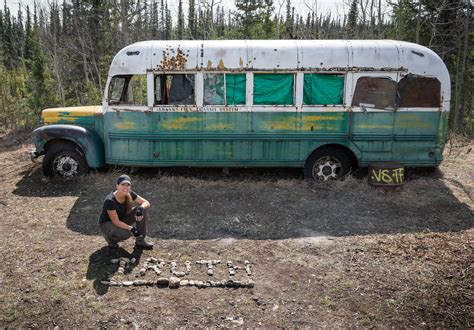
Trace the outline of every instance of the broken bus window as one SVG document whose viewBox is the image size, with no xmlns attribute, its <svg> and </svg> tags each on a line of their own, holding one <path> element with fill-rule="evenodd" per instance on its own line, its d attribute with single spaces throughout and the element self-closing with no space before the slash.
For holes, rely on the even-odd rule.
<svg viewBox="0 0 474 330">
<path fill-rule="evenodd" d="M 396 92 L 396 82 L 389 78 L 385 77 L 362 77 L 357 80 L 357 82 L 352 101 L 352 106 L 359 106 L 362 104 L 368 104 L 373 105 L 374 108 L 385 109 L 390 108 L 395 110 Z"/>
<path fill-rule="evenodd" d="M 438 79 L 431 77 L 426 77 L 410 74 L 409 74 L 400 80 L 397 86 L 397 106 L 402 107 L 441 107 L 441 84 Z"/>
<path fill-rule="evenodd" d="M 160 105 L 195 105 L 195 74 L 172 74 L 166 75 L 159 75 L 155 76 L 155 104 Z"/>
</svg>

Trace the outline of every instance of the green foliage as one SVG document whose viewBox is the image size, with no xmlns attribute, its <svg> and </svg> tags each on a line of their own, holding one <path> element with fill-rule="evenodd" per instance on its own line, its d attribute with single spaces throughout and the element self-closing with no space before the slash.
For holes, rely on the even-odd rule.
<svg viewBox="0 0 474 330">
<path fill-rule="evenodd" d="M 101 104 L 102 95 L 103 91 L 97 88 L 96 84 L 89 80 L 86 83 L 84 97 L 84 103 L 87 104 Z"/>
<path fill-rule="evenodd" d="M 39 33 L 38 29 L 34 29 L 33 36 L 34 47 L 33 45 L 31 64 L 31 73 L 28 79 L 28 104 L 34 115 L 38 117 L 42 109 L 54 106 L 58 103 L 58 99 L 54 89 L 54 83 L 46 64 L 46 58 L 40 43 Z"/>
<path fill-rule="evenodd" d="M 350 8 L 347 19 L 346 30 L 346 37 L 349 39 L 354 39 L 357 35 L 357 23 L 358 11 L 357 4 L 358 4 L 357 0 L 352 0 Z"/>
<path fill-rule="evenodd" d="M 178 40 L 183 39 L 184 35 L 184 17 L 182 4 L 182 0 L 179 0 L 178 10 L 178 14 L 177 33 L 177 38 Z"/>
<path fill-rule="evenodd" d="M 266 11 L 265 12 L 266 3 L 262 0 L 238 0 L 235 4 L 237 10 L 235 14 L 235 18 L 237 22 L 238 26 L 238 34 L 241 38 L 250 39 L 255 39 L 259 38 L 264 32 L 263 23 Z"/>
</svg>

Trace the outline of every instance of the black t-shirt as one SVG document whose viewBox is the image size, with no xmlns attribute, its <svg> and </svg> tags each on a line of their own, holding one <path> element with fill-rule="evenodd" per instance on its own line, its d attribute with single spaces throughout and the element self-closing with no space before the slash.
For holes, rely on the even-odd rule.
<svg viewBox="0 0 474 330">
<path fill-rule="evenodd" d="M 99 218 L 99 223 L 103 223 L 111 220 L 108 214 L 107 210 L 115 210 L 117 213 L 120 220 L 124 219 L 124 218 L 126 214 L 126 202 L 122 203 L 119 203 L 117 199 L 115 198 L 113 190 L 110 194 L 108 194 L 104 201 L 101 214 Z M 130 190 L 130 194 L 132 198 L 132 201 L 136 199 L 138 195 L 134 192 Z"/>
</svg>

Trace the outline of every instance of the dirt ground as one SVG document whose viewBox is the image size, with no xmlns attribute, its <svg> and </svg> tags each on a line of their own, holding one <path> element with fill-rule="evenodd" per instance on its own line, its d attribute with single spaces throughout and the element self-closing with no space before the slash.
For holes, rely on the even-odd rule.
<svg viewBox="0 0 474 330">
<path fill-rule="evenodd" d="M 115 177 L 125 169 L 108 168 L 75 180 L 45 179 L 38 165 L 32 164 L 26 151 L 31 147 L 29 133 L 12 132 L 0 136 L 0 206 L 1 220 L 0 327 L 62 327 L 95 328 L 177 326 L 202 327 L 310 327 L 474 327 L 473 239 L 474 235 L 474 142 L 457 140 L 446 151 L 446 159 L 438 170 L 406 170 L 407 182 L 401 191 L 385 192 L 368 187 L 364 168 L 342 182 L 316 183 L 302 180 L 300 170 L 231 170 L 225 173 L 218 169 L 142 169 L 132 175 L 135 191 L 151 202 L 149 236 L 156 244 L 153 251 L 133 250 L 133 240 L 126 241 L 115 253 L 108 250 L 98 228 L 97 219 L 104 197 L 113 189 Z M 206 267 L 194 263 L 202 259 L 219 259 L 223 263 L 215 266 L 214 279 L 223 280 L 229 279 L 226 261 L 242 266 L 247 259 L 252 264 L 252 277 L 239 268 L 236 278 L 255 281 L 255 288 L 210 288 L 182 287 L 178 289 L 160 288 L 155 286 L 109 287 L 100 283 L 103 279 L 128 280 L 141 279 L 156 280 L 158 276 L 149 270 L 143 278 L 138 274 L 147 257 L 162 258 L 168 263 L 177 260 L 179 270 L 183 270 L 186 259 L 193 263 L 188 279 L 207 281 Z M 134 256 L 138 261 L 121 276 L 110 260 L 120 256 Z M 171 276 L 166 269 L 163 276 Z"/>
</svg>

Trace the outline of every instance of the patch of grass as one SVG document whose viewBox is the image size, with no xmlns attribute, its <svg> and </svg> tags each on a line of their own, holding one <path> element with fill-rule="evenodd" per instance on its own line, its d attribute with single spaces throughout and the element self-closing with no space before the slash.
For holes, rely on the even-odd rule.
<svg viewBox="0 0 474 330">
<path fill-rule="evenodd" d="M 12 322 L 16 320 L 18 316 L 18 312 L 16 308 L 15 307 L 11 307 L 6 313 L 5 318 L 5 320 L 7 323 Z"/>
<path fill-rule="evenodd" d="M 97 301 L 92 301 L 88 303 L 87 306 L 91 308 L 94 312 L 97 312 L 101 310 L 102 308 L 103 307 L 101 302 Z"/>
<path fill-rule="evenodd" d="M 329 308 L 333 310 L 334 310 L 336 306 L 335 302 L 332 301 L 329 296 L 326 295 L 321 298 L 320 299 L 321 304 L 328 307 Z"/>
<path fill-rule="evenodd" d="M 371 312 L 365 309 L 360 309 L 360 313 L 362 316 L 362 324 L 365 326 L 371 326 L 374 322 L 376 320 L 376 316 Z"/>
<path fill-rule="evenodd" d="M 336 287 L 332 287 L 330 290 L 331 293 L 337 293 L 341 291 L 341 288 Z"/>
</svg>

